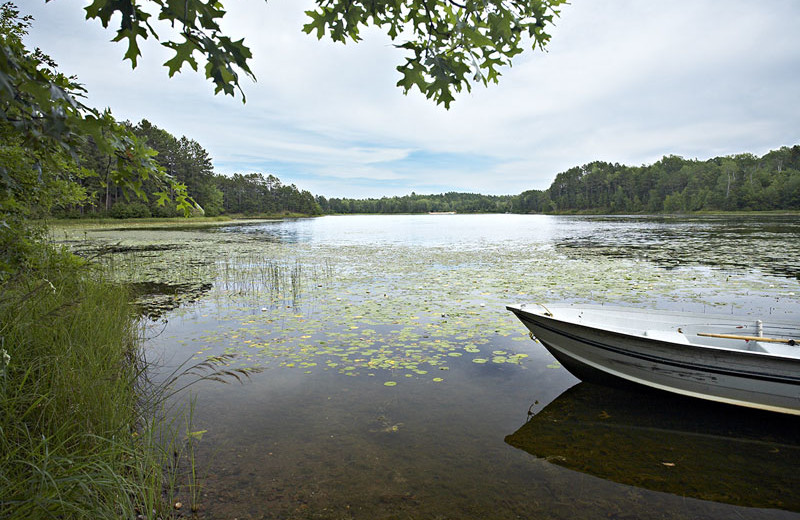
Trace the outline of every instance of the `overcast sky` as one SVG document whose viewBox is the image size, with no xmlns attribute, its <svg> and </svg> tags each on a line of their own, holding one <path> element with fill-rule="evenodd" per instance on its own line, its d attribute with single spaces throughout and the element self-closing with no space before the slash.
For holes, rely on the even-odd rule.
<svg viewBox="0 0 800 520">
<path fill-rule="evenodd" d="M 636 165 L 649 164 L 668 154 L 701 159 L 745 152 L 757 154 L 800 143 L 800 0 L 702 0 L 572 0 L 557 18 L 548 52 L 530 51 L 520 56 L 496 85 L 460 94 L 448 112 L 414 90 L 405 97 L 396 84 L 403 55 L 383 34 L 369 30 L 359 44 L 332 44 L 301 33 L 305 13 L 314 3 L 308 0 L 228 0 L 225 30 L 251 47 L 257 83 L 242 79 L 247 100 L 214 94 L 212 84 L 188 68 L 170 80 L 162 63 L 172 55 L 154 43 L 145 45 L 138 69 L 122 61 L 126 45 L 109 43 L 114 34 L 95 21 L 86 22 L 79 0 L 20 0 L 21 10 L 37 19 L 26 43 L 51 55 L 65 73 L 76 75 L 89 91 L 89 105 L 111 108 L 117 119 L 137 122 L 145 118 L 179 138 L 182 134 L 199 142 L 211 155 L 218 174 L 262 172 L 326 197 L 372 197 L 453 191 L 507 194 L 548 187 L 558 172 L 596 160 Z"/>
</svg>

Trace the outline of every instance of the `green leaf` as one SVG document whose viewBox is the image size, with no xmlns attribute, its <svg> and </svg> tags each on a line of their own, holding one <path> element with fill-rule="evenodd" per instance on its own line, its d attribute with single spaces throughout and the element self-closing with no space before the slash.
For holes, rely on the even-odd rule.
<svg viewBox="0 0 800 520">
<path fill-rule="evenodd" d="M 175 51 L 175 56 L 174 56 L 163 64 L 169 68 L 169 76 L 171 77 L 176 73 L 180 71 L 184 63 L 188 63 L 192 68 L 193 70 L 197 71 L 198 67 L 197 62 L 192 55 L 198 48 L 195 43 L 187 39 L 186 41 L 180 44 L 169 42 L 164 43 L 163 46 L 170 48 Z"/>
<path fill-rule="evenodd" d="M 165 206 L 166 202 L 170 201 L 171 199 L 170 195 L 166 192 L 161 191 L 163 192 L 158 192 L 154 194 L 157 196 L 156 204 L 161 207 Z"/>
</svg>

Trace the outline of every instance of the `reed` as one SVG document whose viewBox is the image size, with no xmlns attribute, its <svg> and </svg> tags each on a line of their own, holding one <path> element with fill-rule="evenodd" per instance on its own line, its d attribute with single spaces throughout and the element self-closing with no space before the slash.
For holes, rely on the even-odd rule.
<svg viewBox="0 0 800 520">
<path fill-rule="evenodd" d="M 145 405 L 138 382 L 144 372 L 137 325 L 125 291 L 102 282 L 93 271 L 69 255 L 46 250 L 34 269 L 25 270 L 3 283 L 0 293 L 0 470 L 0 519 L 163 518 L 168 518 L 170 497 L 165 495 L 164 451 L 159 445 L 167 434 L 166 426 Z"/>
</svg>

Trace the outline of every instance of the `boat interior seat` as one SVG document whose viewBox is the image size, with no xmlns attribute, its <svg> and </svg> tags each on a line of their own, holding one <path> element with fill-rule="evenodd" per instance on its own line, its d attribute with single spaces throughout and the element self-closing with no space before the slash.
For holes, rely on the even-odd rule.
<svg viewBox="0 0 800 520">
<path fill-rule="evenodd" d="M 665 341 L 675 343 L 688 344 L 690 343 L 685 334 L 677 331 L 670 331 L 653 329 L 651 330 L 645 330 L 644 336 L 660 341 Z"/>
<path fill-rule="evenodd" d="M 755 341 L 750 341 L 746 343 L 747 345 L 747 350 L 752 351 L 769 353 L 769 344 L 767 343 Z"/>
<path fill-rule="evenodd" d="M 771 354 L 796 358 L 800 352 L 800 347 L 784 344 L 776 343 L 754 342 L 761 348 L 759 350 Z"/>
</svg>

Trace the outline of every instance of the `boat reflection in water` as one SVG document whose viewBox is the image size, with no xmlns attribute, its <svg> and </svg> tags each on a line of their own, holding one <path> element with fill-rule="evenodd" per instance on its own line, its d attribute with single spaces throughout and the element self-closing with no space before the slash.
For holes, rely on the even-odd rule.
<svg viewBox="0 0 800 520">
<path fill-rule="evenodd" d="M 555 464 L 615 482 L 661 492 L 748 507 L 773 508 L 800 512 L 800 417 L 747 409 L 701 401 L 654 391 L 639 393 L 582 382 L 567 390 L 504 440 L 509 444 Z"/>
</svg>

